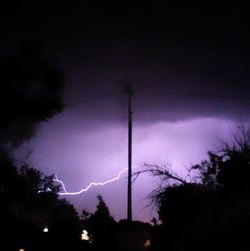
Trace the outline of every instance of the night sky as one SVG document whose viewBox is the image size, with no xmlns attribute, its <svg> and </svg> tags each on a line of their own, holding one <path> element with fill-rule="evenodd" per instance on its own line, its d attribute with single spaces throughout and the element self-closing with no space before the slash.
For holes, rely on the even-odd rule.
<svg viewBox="0 0 250 251">
<path fill-rule="evenodd" d="M 101 182 L 114 177 L 127 166 L 127 96 L 123 92 L 127 83 L 131 82 L 135 91 L 133 98 L 134 123 L 133 140 L 133 165 L 135 170 L 141 167 L 143 163 L 172 164 L 172 168 L 184 175 L 185 168 L 205 158 L 207 150 L 216 150 L 240 121 L 248 122 L 250 104 L 249 39 L 249 10 L 247 2 L 238 2 L 231 5 L 214 3 L 206 6 L 174 4 L 166 0 L 164 5 L 158 1 L 115 1 L 75 1 L 69 4 L 47 4 L 41 1 L 26 4 L 21 1 L 17 4 L 8 3 L 1 7 L 1 55 L 6 59 L 18 54 L 24 46 L 36 46 L 41 57 L 57 67 L 64 74 L 65 84 L 63 92 L 64 110 L 47 122 L 40 125 L 35 137 L 21 145 L 16 151 L 16 156 L 27 161 L 47 174 L 55 173 L 64 182 L 68 191 L 77 191 L 91 182 Z M 95 210 L 98 194 L 102 195 L 115 219 L 126 218 L 127 181 L 124 173 L 120 180 L 102 187 L 96 187 L 83 194 L 66 198 L 73 202 L 77 209 Z M 149 202 L 146 197 L 157 184 L 157 180 L 147 177 L 141 177 L 133 185 L 133 212 L 135 220 L 150 220 L 154 215 L 150 208 L 144 209 Z"/>
</svg>

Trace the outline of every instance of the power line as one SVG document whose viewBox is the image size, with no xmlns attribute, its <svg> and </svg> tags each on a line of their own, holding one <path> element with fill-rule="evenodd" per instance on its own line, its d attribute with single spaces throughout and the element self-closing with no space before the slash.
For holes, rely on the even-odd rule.
<svg viewBox="0 0 250 251">
<path fill-rule="evenodd" d="M 91 98 L 84 99 L 80 101 L 73 103 L 71 103 L 64 105 L 64 108 L 68 108 L 71 107 L 85 103 L 92 102 L 100 99 L 104 99 L 110 97 L 116 96 L 126 93 L 123 91 L 119 91 L 121 92 L 116 92 L 104 95 Z"/>
<path fill-rule="evenodd" d="M 246 96 L 242 96 L 224 95 L 220 95 L 208 94 L 190 93 L 174 92 L 156 91 L 150 91 L 138 90 L 133 91 L 136 93 L 142 93 L 157 94 L 161 95 L 176 96 L 193 97 L 217 98 L 235 99 L 250 100 L 250 97 Z"/>
<path fill-rule="evenodd" d="M 134 90 L 134 93 L 156 94 L 159 95 L 175 96 L 190 97 L 212 98 L 221 99 L 233 99 L 246 100 L 250 100 L 250 98 L 249 96 L 245 96 L 225 95 L 206 94 L 200 93 L 193 93 L 175 92 L 157 91 L 153 90 L 149 91 L 150 90 Z M 127 91 L 118 91 L 120 92 L 116 92 L 107 94 L 104 95 L 91 98 L 87 98 L 77 102 L 71 103 L 65 105 L 64 108 L 68 108 L 79 105 L 85 103 L 92 102 L 98 100 L 116 96 L 127 93 L 125 92 Z"/>
</svg>

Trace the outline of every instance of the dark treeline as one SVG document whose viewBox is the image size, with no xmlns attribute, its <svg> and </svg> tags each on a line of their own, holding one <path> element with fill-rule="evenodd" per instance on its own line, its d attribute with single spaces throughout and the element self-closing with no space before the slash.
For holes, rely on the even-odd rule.
<svg viewBox="0 0 250 251">
<path fill-rule="evenodd" d="M 39 171 L 24 164 L 18 171 L 11 161 L 0 159 L 1 166 L 0 171 L 0 186 L 1 190 L 0 194 L 1 208 L 0 206 L 1 236 L 1 245 L 7 248 L 6 250 L 18 250 L 22 248 L 26 250 L 48 250 L 48 246 L 52 250 L 56 250 L 62 245 L 66 246 L 69 242 L 76 246 L 80 239 L 75 237 L 80 235 L 81 228 L 78 215 L 73 206 L 64 199 L 59 199 L 57 194 L 59 187 L 53 183 L 53 176 L 48 176 L 44 175 Z M 49 231 L 47 234 L 47 228 Z"/>
<path fill-rule="evenodd" d="M 90 213 L 83 209 L 80 217 L 73 206 L 67 200 L 58 198 L 59 185 L 55 184 L 53 175 L 47 176 L 35 169 L 25 164 L 17 169 L 10 159 L 0 158 L 0 199 L 1 203 L 0 212 L 1 231 L 0 229 L 1 245 L 12 251 L 23 249 L 26 251 L 55 250 L 115 250 L 144 250 L 145 241 L 150 239 L 152 227 L 150 224 L 135 221 L 131 222 L 124 220 L 116 222 L 110 214 L 109 210 L 104 201 L 101 195 L 98 196 L 98 204 L 94 213 Z"/>
<path fill-rule="evenodd" d="M 1 245 L 9 248 L 5 250 L 18 250 L 22 248 L 26 250 L 116 250 L 171 250 L 175 251 L 184 250 L 227 250 L 231 248 L 239 250 L 247 250 L 250 246 L 249 242 L 250 204 L 250 149 L 248 133 L 242 133 L 235 138 L 235 143 L 225 145 L 221 152 L 208 152 L 208 158 L 197 165 L 191 166 L 188 177 L 184 178 L 173 172 L 170 168 L 153 165 L 148 165 L 139 173 L 147 172 L 160 177 L 164 184 L 151 195 L 158 208 L 159 219 L 162 223 L 153 225 L 136 221 L 130 222 L 126 220 L 115 221 L 110 212 L 103 198 L 99 194 L 96 210 L 93 214 L 83 210 L 81 217 L 69 202 L 58 197 L 59 185 L 54 182 L 54 175 L 48 176 L 24 163 L 20 168 L 16 168 L 12 160 L 5 155 L 0 155 L 0 199 Z"/>
</svg>

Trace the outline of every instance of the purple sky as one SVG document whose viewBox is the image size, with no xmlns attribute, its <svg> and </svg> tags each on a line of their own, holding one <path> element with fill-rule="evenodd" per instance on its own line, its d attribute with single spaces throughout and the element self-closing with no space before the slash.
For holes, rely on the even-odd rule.
<svg viewBox="0 0 250 251">
<path fill-rule="evenodd" d="M 0 52 L 7 57 L 20 50 L 22 45 L 35 43 L 39 45 L 41 56 L 57 67 L 65 76 L 64 100 L 66 105 L 111 93 L 122 91 L 129 80 L 136 91 L 133 100 L 134 119 L 133 158 L 134 169 L 146 162 L 162 164 L 170 162 L 175 170 L 183 173 L 186 167 L 206 157 L 206 151 L 216 149 L 238 122 L 248 120 L 250 103 L 249 99 L 223 98 L 223 96 L 245 97 L 249 96 L 249 82 L 250 78 L 249 65 L 249 31 L 248 9 L 244 4 L 236 3 L 213 7 L 189 6 L 175 6 L 167 0 L 164 6 L 160 1 L 115 1 L 76 1 L 68 5 L 52 3 L 48 5 L 43 1 L 37 1 L 28 5 L 22 2 L 14 6 L 8 3 L 2 8 L 1 23 L 7 24 L 2 29 L 3 38 Z M 100 182 L 112 178 L 127 165 L 127 96 L 123 94 L 67 108 L 48 122 L 41 125 L 35 138 L 23 145 L 16 154 L 47 174 L 55 174 L 64 181 L 69 191 L 78 191 L 93 181 Z M 101 194 L 116 219 L 124 218 L 126 214 L 126 177 L 124 174 L 120 180 L 102 187 L 94 187 L 87 193 L 73 197 L 68 197 L 78 209 L 86 208 L 93 213 L 97 202 L 96 195 Z M 143 177 L 134 183 L 133 199 L 134 219 L 149 220 L 152 216 L 150 210 L 145 208 L 149 201 L 145 199 L 158 182 L 147 177 Z M 167 95 L 167 93 L 201 94 L 195 97 Z M 205 97 L 201 95 L 216 95 L 217 98 Z M 33 152 L 28 156 L 29 149 Z"/>
<path fill-rule="evenodd" d="M 108 179 L 115 177 L 121 170 L 127 166 L 127 130 L 126 125 L 105 122 L 101 123 L 96 123 L 96 121 L 90 121 L 84 124 L 81 119 L 76 116 L 70 120 L 67 116 L 68 114 L 65 112 L 52 119 L 51 121 L 41 126 L 36 138 L 23 146 L 23 153 L 27 152 L 28 148 L 32 149 L 32 153 L 29 157 L 27 161 L 46 173 L 53 173 L 57 175 L 59 179 L 63 180 L 68 191 L 78 191 L 87 186 L 90 182 L 102 182 Z M 172 122 L 165 120 L 149 123 L 142 126 L 136 124 L 136 118 L 134 124 L 133 153 L 133 166 L 134 170 L 141 167 L 142 163 L 154 163 L 163 165 L 167 163 L 171 163 L 173 169 L 179 173 L 184 175 L 186 168 L 202 159 L 206 157 L 206 150 L 218 149 L 221 143 L 235 127 L 235 122 L 228 120 L 217 118 L 197 118 L 194 119 Z M 127 185 L 126 174 L 123 174 L 120 180 L 102 187 L 94 187 L 85 193 L 67 198 L 72 201 L 79 211 L 84 207 L 93 213 L 97 202 L 96 197 L 99 193 L 103 196 L 109 207 L 112 214 L 117 220 L 126 217 L 126 197 Z M 142 176 L 133 185 L 133 207 L 134 219 L 143 220 L 149 220 L 155 215 L 150 208 L 145 208 L 149 201 L 146 197 L 157 184 L 157 180 L 146 176 Z"/>
</svg>

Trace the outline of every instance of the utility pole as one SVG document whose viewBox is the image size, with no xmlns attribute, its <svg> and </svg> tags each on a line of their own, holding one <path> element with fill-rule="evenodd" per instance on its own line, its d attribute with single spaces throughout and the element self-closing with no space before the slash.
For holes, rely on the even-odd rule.
<svg viewBox="0 0 250 251">
<path fill-rule="evenodd" d="M 132 108 L 132 104 L 131 104 L 133 93 L 132 85 L 131 84 L 127 84 L 129 85 L 126 88 L 126 92 L 128 95 L 128 185 L 127 204 L 127 219 L 128 221 L 132 221 L 132 113 L 133 115 Z"/>
</svg>

